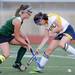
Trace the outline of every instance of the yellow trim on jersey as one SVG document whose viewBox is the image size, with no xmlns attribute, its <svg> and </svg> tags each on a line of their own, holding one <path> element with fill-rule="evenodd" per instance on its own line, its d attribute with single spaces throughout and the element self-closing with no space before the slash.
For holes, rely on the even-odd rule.
<svg viewBox="0 0 75 75">
<path fill-rule="evenodd" d="M 59 15 L 54 13 L 49 13 L 48 15 L 49 17 L 56 16 L 56 20 L 58 21 L 58 24 L 62 26 L 62 21 Z"/>
<path fill-rule="evenodd" d="M 3 63 L 5 61 L 5 57 L 2 55 L 0 55 L 0 60 L 1 62 L 0 63 Z"/>
<path fill-rule="evenodd" d="M 68 39 L 72 39 L 72 36 L 66 33 L 64 34 L 66 35 Z"/>
</svg>

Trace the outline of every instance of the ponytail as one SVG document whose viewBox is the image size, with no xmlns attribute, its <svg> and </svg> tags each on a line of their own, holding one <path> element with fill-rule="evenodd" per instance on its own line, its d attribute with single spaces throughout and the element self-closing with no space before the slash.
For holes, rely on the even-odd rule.
<svg viewBox="0 0 75 75">
<path fill-rule="evenodd" d="M 27 10 L 25 9 L 29 8 L 29 5 L 21 5 L 17 10 L 15 14 L 15 16 L 20 16 L 19 12 L 23 10 Z"/>
</svg>

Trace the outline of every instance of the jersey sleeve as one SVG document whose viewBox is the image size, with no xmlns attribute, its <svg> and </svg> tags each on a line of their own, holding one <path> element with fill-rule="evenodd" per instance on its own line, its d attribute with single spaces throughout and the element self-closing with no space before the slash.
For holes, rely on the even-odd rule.
<svg viewBox="0 0 75 75">
<path fill-rule="evenodd" d="M 49 25 L 52 25 L 55 20 L 57 19 L 56 16 L 51 16 L 53 17 L 48 18 L 48 21 Z"/>
<path fill-rule="evenodd" d="M 14 18 L 18 20 L 21 22 L 22 22 L 22 19 L 19 17 Z"/>
<path fill-rule="evenodd" d="M 16 21 L 18 21 L 20 24 L 22 21 L 21 17 L 15 17 L 12 22 L 13 25 L 15 25 L 13 23 Z"/>
</svg>

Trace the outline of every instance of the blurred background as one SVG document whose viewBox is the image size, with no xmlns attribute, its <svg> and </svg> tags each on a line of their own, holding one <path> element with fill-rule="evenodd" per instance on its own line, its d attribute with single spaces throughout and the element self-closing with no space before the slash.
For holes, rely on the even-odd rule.
<svg viewBox="0 0 75 75">
<path fill-rule="evenodd" d="M 41 41 L 41 36 L 42 36 L 44 32 L 44 28 L 42 27 L 36 26 L 34 23 L 33 19 L 34 15 L 40 11 L 41 12 L 42 11 L 46 13 L 48 13 L 53 12 L 58 14 L 62 16 L 71 23 L 71 24 L 75 29 L 75 0 L 0 0 L 0 28 L 4 23 L 5 21 L 13 16 L 14 16 L 16 9 L 22 4 L 29 4 L 32 8 L 33 13 L 30 19 L 23 22 L 25 23 L 22 25 L 22 29 L 21 30 L 23 33 L 28 35 L 32 43 L 39 43 L 40 39 Z"/>
</svg>

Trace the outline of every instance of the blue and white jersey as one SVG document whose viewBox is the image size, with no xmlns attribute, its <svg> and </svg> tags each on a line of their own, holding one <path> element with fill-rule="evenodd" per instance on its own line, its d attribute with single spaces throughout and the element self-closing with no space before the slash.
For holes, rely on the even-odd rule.
<svg viewBox="0 0 75 75">
<path fill-rule="evenodd" d="M 59 33 L 59 34 L 62 33 L 67 33 L 66 36 L 67 34 L 70 39 L 71 38 L 75 36 L 75 34 L 73 29 L 70 25 L 69 27 L 70 23 L 62 17 L 57 14 L 51 13 L 49 13 L 48 16 L 48 26 L 47 24 L 46 29 L 50 30 L 51 31 L 57 26 L 54 24 L 54 20 L 55 22 L 57 19 L 58 24 L 62 27 L 62 29 Z M 70 35 L 68 35 L 68 34 L 69 34 Z"/>
</svg>

